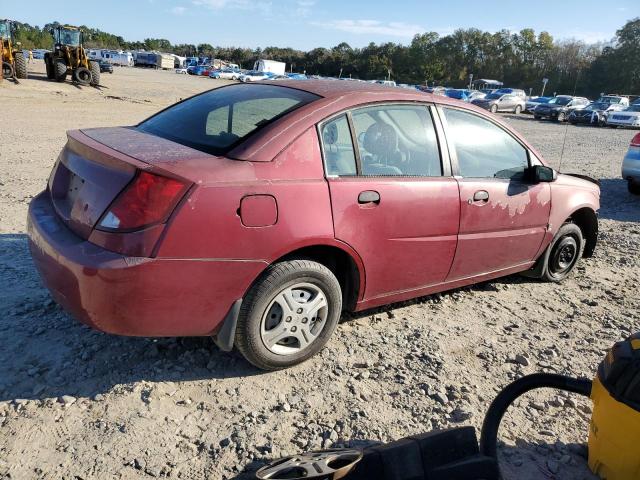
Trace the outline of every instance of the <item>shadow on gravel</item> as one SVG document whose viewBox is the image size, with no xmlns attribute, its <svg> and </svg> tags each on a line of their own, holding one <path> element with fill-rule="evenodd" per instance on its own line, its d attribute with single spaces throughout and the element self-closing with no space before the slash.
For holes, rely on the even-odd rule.
<svg viewBox="0 0 640 480">
<path fill-rule="evenodd" d="M 621 178 L 616 179 L 604 179 L 600 180 L 601 196 L 601 208 L 599 213 L 600 219 L 608 219 L 625 222 L 640 222 L 640 196 L 634 195 L 628 192 L 627 181 Z"/>
<path fill-rule="evenodd" d="M 21 399 L 41 399 L 66 396 L 89 397 L 106 392 L 118 385 L 126 387 L 138 381 L 159 382 L 176 382 L 222 378 L 244 377 L 264 373 L 247 363 L 239 354 L 221 352 L 208 337 L 186 338 L 140 338 L 115 336 L 95 331 L 79 323 L 64 312 L 51 298 L 40 282 L 28 250 L 26 235 L 20 234 L 0 235 L 0 304 L 2 308 L 0 319 L 0 341 L 3 346 L 0 350 L 0 402 Z"/>
<path fill-rule="evenodd" d="M 533 480 L 559 478 L 579 478 L 585 480 L 597 480 L 597 477 L 590 472 L 587 463 L 587 444 L 569 444 L 559 441 L 551 443 L 516 440 L 516 446 L 507 446 L 503 444 L 499 447 L 499 463 L 503 480 Z M 255 473 L 258 469 L 279 458 L 263 458 L 239 467 L 243 470 L 230 480 L 252 480 L 256 478 Z M 355 440 L 346 445 L 334 445 L 327 448 L 337 448 L 345 446 L 352 448 L 361 448 L 382 443 L 377 441 L 365 440 Z M 417 480 L 414 476 L 411 480 Z"/>
</svg>

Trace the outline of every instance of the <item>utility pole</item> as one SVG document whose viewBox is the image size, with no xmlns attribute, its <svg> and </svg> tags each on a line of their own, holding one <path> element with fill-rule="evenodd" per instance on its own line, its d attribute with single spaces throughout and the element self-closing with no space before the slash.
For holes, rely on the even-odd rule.
<svg viewBox="0 0 640 480">
<path fill-rule="evenodd" d="M 545 78 L 542 79 L 543 86 L 541 94 L 541 97 L 544 96 L 544 92 L 549 79 L 545 77 Z"/>
<path fill-rule="evenodd" d="M 469 73 L 469 84 L 468 89 L 470 90 L 472 87 L 473 78 L 474 76 L 472 72 L 470 75 Z"/>
</svg>

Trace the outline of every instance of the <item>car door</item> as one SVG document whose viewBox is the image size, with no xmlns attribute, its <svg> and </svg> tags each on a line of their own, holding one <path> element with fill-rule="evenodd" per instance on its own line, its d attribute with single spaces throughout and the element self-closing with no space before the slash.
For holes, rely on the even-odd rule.
<svg viewBox="0 0 640 480">
<path fill-rule="evenodd" d="M 453 171 L 459 183 L 460 199 L 460 224 L 457 249 L 448 280 L 455 280 L 519 266 L 532 261 L 538 252 L 547 229 L 550 211 L 550 187 L 548 183 L 533 184 L 527 181 L 525 172 L 532 162 L 537 162 L 526 148 L 509 132 L 487 118 L 468 111 L 452 108 L 442 108 L 442 115 L 451 157 Z"/>
<path fill-rule="evenodd" d="M 511 111 L 515 109 L 516 101 L 516 96 L 513 94 L 508 94 L 503 97 L 500 101 L 499 106 L 499 110 L 502 111 Z"/>
<path fill-rule="evenodd" d="M 459 217 L 459 195 L 457 182 L 450 174 L 448 155 L 441 156 L 436 124 L 430 106 L 415 104 L 380 104 L 347 112 L 322 123 L 319 128 L 327 177 L 330 190 L 336 239 L 349 244 L 362 258 L 366 274 L 364 298 L 368 300 L 443 282 L 451 267 L 456 247 Z"/>
</svg>

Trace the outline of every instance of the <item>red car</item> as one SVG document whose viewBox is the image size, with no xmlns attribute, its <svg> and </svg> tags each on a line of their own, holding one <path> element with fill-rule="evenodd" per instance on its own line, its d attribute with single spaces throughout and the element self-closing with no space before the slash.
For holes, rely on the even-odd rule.
<svg viewBox="0 0 640 480">
<path fill-rule="evenodd" d="M 599 197 L 598 183 L 588 178 L 555 173 L 519 134 L 485 110 L 444 97 L 361 82 L 311 80 L 235 84 L 209 91 L 171 106 L 134 127 L 88 129 L 68 132 L 68 141 L 53 169 L 46 190 L 31 201 L 28 228 L 33 260 L 55 300 L 82 322 L 107 333 L 143 336 L 212 336 L 223 351 L 237 347 L 251 363 L 266 370 L 295 365 L 319 351 L 331 336 L 343 310 L 357 311 L 521 272 L 550 281 L 564 280 L 581 256 L 591 256 L 597 242 Z"/>
</svg>

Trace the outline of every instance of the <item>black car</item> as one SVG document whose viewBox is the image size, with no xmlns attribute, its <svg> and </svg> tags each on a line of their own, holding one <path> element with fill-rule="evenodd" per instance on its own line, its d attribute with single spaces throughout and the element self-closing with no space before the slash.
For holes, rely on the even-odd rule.
<svg viewBox="0 0 640 480">
<path fill-rule="evenodd" d="M 553 98 L 547 103 L 541 104 L 534 108 L 533 113 L 535 119 L 539 119 L 546 118 L 560 122 L 565 121 L 571 112 L 585 108 L 589 104 L 589 100 L 583 97 L 575 97 L 567 95 L 561 95 Z"/>
<path fill-rule="evenodd" d="M 587 124 L 595 126 L 604 126 L 606 119 L 606 113 L 610 110 L 611 104 L 604 102 L 592 102 L 585 108 L 581 110 L 575 110 L 570 113 L 567 120 L 572 124 Z"/>
<path fill-rule="evenodd" d="M 113 74 L 113 65 L 108 62 L 105 60 L 101 60 L 100 62 L 99 60 L 100 71 L 101 73 L 105 72 Z"/>
</svg>

